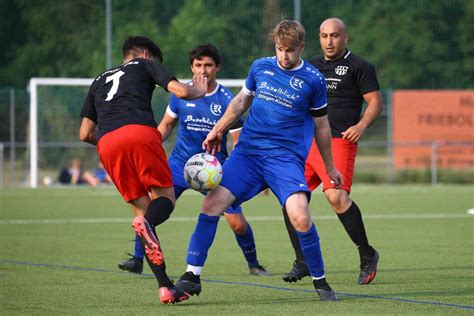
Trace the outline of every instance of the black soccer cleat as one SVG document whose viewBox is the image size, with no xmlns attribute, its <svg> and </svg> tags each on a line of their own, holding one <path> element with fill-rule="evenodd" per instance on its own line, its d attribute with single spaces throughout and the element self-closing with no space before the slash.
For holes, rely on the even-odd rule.
<svg viewBox="0 0 474 316">
<path fill-rule="evenodd" d="M 125 270 L 131 272 L 129 273 L 141 274 L 143 270 L 143 260 L 130 254 L 128 254 L 132 257 L 124 261 L 118 263 L 118 267 L 122 270 Z"/>
<path fill-rule="evenodd" d="M 331 288 L 325 279 L 324 277 L 323 279 L 317 280 L 313 280 L 313 284 L 315 288 L 316 292 L 320 298 L 321 301 L 338 301 L 337 297 L 335 293 Z"/>
<path fill-rule="evenodd" d="M 267 276 L 271 276 L 273 275 L 264 268 L 264 267 L 259 264 L 256 264 L 250 267 L 249 266 L 250 274 L 252 275 Z"/>
<path fill-rule="evenodd" d="M 282 278 L 283 280 L 284 281 L 289 283 L 296 282 L 304 277 L 309 276 L 309 272 L 306 263 L 303 261 L 295 260 L 292 269 L 288 273 L 284 274 Z"/>
<path fill-rule="evenodd" d="M 373 256 L 369 257 L 361 257 L 360 273 L 359 277 L 358 282 L 361 285 L 368 284 L 375 278 L 377 270 L 377 266 L 379 259 L 379 254 L 374 248 L 374 252 Z"/>
<path fill-rule="evenodd" d="M 190 273 L 189 271 L 184 273 L 176 283 L 175 286 L 180 290 L 190 295 L 199 295 L 201 291 L 201 287 L 200 276 L 198 275 L 194 275 L 191 271 Z"/>
</svg>

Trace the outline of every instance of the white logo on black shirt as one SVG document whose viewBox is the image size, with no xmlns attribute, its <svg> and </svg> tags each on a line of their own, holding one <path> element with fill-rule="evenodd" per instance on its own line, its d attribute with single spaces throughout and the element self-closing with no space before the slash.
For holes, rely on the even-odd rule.
<svg viewBox="0 0 474 316">
<path fill-rule="evenodd" d="M 335 72 L 337 75 L 341 75 L 341 76 L 346 74 L 349 67 L 347 66 L 337 66 L 335 70 Z"/>
</svg>

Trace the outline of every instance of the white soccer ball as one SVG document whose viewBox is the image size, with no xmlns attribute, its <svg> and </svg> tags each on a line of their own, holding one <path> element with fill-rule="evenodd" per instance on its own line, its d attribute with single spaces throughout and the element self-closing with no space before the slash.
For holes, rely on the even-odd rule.
<svg viewBox="0 0 474 316">
<path fill-rule="evenodd" d="M 184 177 L 186 181 L 191 188 L 200 192 L 207 192 L 218 186 L 220 184 L 222 177 L 222 167 L 218 159 L 214 156 L 204 153 L 200 153 L 191 157 L 186 163 L 184 169 Z"/>
</svg>

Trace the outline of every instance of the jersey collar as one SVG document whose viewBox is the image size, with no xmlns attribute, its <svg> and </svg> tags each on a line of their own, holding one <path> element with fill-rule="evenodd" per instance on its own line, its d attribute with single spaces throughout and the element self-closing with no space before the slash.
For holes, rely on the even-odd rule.
<svg viewBox="0 0 474 316">
<path fill-rule="evenodd" d="M 277 64 L 279 68 L 285 71 L 295 71 L 301 69 L 304 65 L 304 61 L 301 57 L 300 59 L 301 63 L 297 66 L 293 68 L 289 69 L 286 69 L 282 67 L 281 66 L 276 58 L 275 59 Z"/>
<path fill-rule="evenodd" d="M 218 83 L 217 82 L 216 87 L 212 92 L 208 93 L 205 94 L 205 98 L 206 97 L 210 96 L 216 93 L 220 87 L 220 84 Z"/>
<path fill-rule="evenodd" d="M 351 53 L 352 52 L 347 49 L 346 48 L 345 54 L 341 57 L 337 59 L 331 60 L 326 60 L 323 54 L 322 56 L 321 57 L 321 58 L 325 64 L 328 63 L 338 61 L 343 59 L 347 59 Z"/>
</svg>

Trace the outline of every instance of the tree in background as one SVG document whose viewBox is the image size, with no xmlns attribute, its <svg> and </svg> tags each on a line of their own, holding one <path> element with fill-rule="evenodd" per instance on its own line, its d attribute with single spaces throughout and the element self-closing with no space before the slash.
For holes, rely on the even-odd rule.
<svg viewBox="0 0 474 316">
<path fill-rule="evenodd" d="M 474 72 L 474 37 L 472 23 L 474 19 L 474 2 L 469 0 L 426 0 L 414 1 L 404 0 L 384 1 L 362 0 L 352 1 L 302 0 L 302 22 L 307 31 L 307 41 L 304 57 L 308 58 L 319 53 L 318 32 L 319 25 L 326 17 L 338 16 L 347 22 L 351 37 L 350 48 L 372 62 L 377 67 L 382 88 L 472 88 Z M 250 0 L 233 1 L 229 0 L 144 0 L 140 1 L 124 0 L 112 0 L 113 42 L 113 65 L 121 62 L 120 46 L 126 36 L 133 34 L 142 34 L 154 38 L 163 49 L 167 66 L 181 78 L 189 76 L 187 51 L 198 43 L 211 42 L 220 49 L 223 57 L 223 67 L 220 78 L 244 78 L 251 60 L 274 53 L 267 40 L 268 28 L 282 18 L 293 18 L 293 1 L 273 0 L 254 1 Z M 25 86 L 31 76 L 67 77 L 91 77 L 103 70 L 105 63 L 105 2 L 90 0 L 43 1 L 18 0 L 0 2 L 0 11 L 2 50 L 0 54 L 0 85 Z"/>
</svg>

